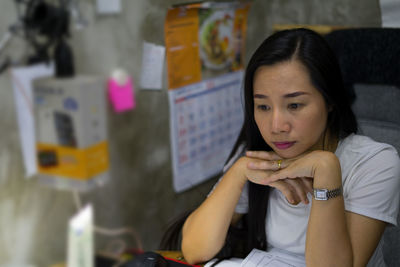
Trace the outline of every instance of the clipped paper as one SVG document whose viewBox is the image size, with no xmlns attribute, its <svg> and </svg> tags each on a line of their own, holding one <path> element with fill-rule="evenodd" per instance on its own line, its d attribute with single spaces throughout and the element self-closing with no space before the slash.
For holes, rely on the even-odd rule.
<svg viewBox="0 0 400 267">
<path fill-rule="evenodd" d="M 165 47 L 145 42 L 143 44 L 142 69 L 141 77 L 140 81 L 140 85 L 142 89 L 162 89 L 162 74 L 164 59 L 165 51 Z"/>
<path fill-rule="evenodd" d="M 122 8 L 121 5 L 121 0 L 97 0 L 97 10 L 98 14 L 106 15 L 111 14 L 117 14 L 121 13 Z"/>
<path fill-rule="evenodd" d="M 14 91 L 14 95 L 20 139 L 25 169 L 25 176 L 28 178 L 37 173 L 36 158 L 35 128 L 34 125 L 33 102 L 33 92 L 32 81 L 37 78 L 42 77 L 50 76 L 54 75 L 54 70 L 53 65 L 38 64 L 33 66 L 13 68 L 10 73 L 11 73 L 12 83 Z"/>
</svg>

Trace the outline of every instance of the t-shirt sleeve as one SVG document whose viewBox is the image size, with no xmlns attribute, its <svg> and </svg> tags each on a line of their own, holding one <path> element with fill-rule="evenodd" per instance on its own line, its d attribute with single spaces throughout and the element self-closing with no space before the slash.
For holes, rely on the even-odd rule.
<svg viewBox="0 0 400 267">
<path fill-rule="evenodd" d="M 399 210 L 400 192 L 400 160 L 397 153 L 393 147 L 388 146 L 370 157 L 360 162 L 355 166 L 350 174 L 352 176 L 349 180 L 349 184 L 344 186 L 344 194 L 345 210 L 386 222 L 394 225 L 398 225 L 397 218 Z"/>
</svg>

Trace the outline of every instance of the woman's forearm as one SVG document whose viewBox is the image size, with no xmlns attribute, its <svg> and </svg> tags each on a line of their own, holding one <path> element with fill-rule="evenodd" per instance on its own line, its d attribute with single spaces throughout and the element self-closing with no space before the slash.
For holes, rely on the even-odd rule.
<svg viewBox="0 0 400 267">
<path fill-rule="evenodd" d="M 343 196 L 339 196 L 326 201 L 313 199 L 309 220 L 307 233 L 306 248 L 305 254 L 307 266 L 352 266 L 353 262 L 353 256 L 351 244 L 346 222 Z M 327 189 L 331 190 L 342 186 L 341 175 L 341 170 L 339 161 L 333 153 L 326 152 L 322 152 L 319 164 L 315 171 L 314 180 L 314 188 Z"/>
<path fill-rule="evenodd" d="M 182 235 L 182 251 L 185 258 L 189 263 L 195 263 L 207 261 L 213 257 L 223 247 L 228 229 L 231 222 L 235 207 L 240 197 L 244 185 L 247 180 L 238 169 L 240 164 L 241 158 L 237 163 L 229 169 L 210 196 L 190 215 L 183 226 Z"/>
</svg>

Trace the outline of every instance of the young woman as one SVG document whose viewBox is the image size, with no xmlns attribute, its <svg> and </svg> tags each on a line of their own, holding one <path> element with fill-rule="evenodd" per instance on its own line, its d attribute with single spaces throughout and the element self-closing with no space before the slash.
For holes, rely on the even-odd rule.
<svg viewBox="0 0 400 267">
<path fill-rule="evenodd" d="M 279 249 L 290 254 L 303 256 L 307 266 L 367 266 L 384 266 L 381 249 L 380 239 L 387 223 L 397 225 L 400 181 L 400 161 L 396 151 L 392 146 L 376 142 L 365 136 L 356 135 L 357 125 L 342 80 L 339 66 L 333 53 L 322 37 L 310 30 L 296 29 L 279 32 L 266 39 L 253 55 L 246 70 L 244 91 L 245 103 L 245 118 L 243 128 L 227 165 L 223 176 L 204 202 L 185 221 L 182 232 L 182 251 L 187 261 L 193 263 L 208 261 L 218 253 L 225 243 L 229 227 L 237 224 L 246 213 L 248 233 L 247 253 L 253 248 L 265 250 Z"/>
</svg>

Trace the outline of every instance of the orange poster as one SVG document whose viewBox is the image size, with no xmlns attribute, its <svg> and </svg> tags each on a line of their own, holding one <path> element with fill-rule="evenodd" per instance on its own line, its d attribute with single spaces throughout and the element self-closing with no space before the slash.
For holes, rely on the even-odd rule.
<svg viewBox="0 0 400 267">
<path fill-rule="evenodd" d="M 168 79 L 168 89 L 174 89 L 198 82 L 204 79 L 214 77 L 218 75 L 242 69 L 243 67 L 244 46 L 246 33 L 247 14 L 250 4 L 233 2 L 229 3 L 209 3 L 176 7 L 168 10 L 165 26 L 165 40 L 167 57 Z"/>
</svg>

